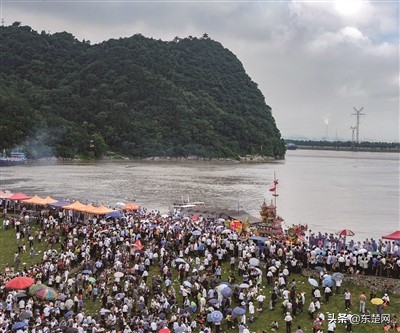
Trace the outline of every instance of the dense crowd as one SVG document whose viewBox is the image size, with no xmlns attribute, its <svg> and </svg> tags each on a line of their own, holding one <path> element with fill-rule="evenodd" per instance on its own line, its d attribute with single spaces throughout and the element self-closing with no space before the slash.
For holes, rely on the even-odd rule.
<svg viewBox="0 0 400 333">
<path fill-rule="evenodd" d="M 309 234 L 305 243 L 293 244 L 288 240 L 261 239 L 250 234 L 244 235 L 226 226 L 222 219 L 201 218 L 194 220 L 192 216 L 164 215 L 144 209 L 126 213 L 123 218 L 98 218 L 56 209 L 43 209 L 35 215 L 23 208 L 19 217 L 14 217 L 4 212 L 3 231 L 14 229 L 17 246 L 13 264 L 8 265 L 1 275 L 0 304 L 0 332 L 12 331 L 38 333 L 63 331 L 68 332 L 121 332 L 156 333 L 165 328 L 175 332 L 221 332 L 224 327 L 237 329 L 239 333 L 249 333 L 248 324 L 253 321 L 256 313 L 277 308 L 283 311 L 287 332 L 291 332 L 292 318 L 304 310 L 308 311 L 316 333 L 325 320 L 321 307 L 321 290 L 325 298 L 340 290 L 341 280 L 314 290 L 308 298 L 300 291 L 291 275 L 305 268 L 319 269 L 321 284 L 327 274 L 332 272 L 376 275 L 400 278 L 400 262 L 399 243 L 371 240 L 355 243 L 327 234 Z M 43 283 L 59 292 L 55 300 L 40 299 L 19 291 L 5 289 L 5 283 L 16 276 L 31 276 L 37 284 Z M 28 267 L 19 258 L 25 254 L 42 257 L 38 264 Z M 40 242 L 48 242 L 47 249 L 42 253 L 35 252 Z M 262 290 L 264 285 L 271 285 L 272 291 L 267 300 Z M 230 267 L 228 281 L 222 281 L 223 267 Z M 278 321 L 266 324 L 267 330 L 279 328 Z M 396 318 L 392 316 L 390 325 L 397 325 Z M 370 298 L 383 295 L 375 295 L 371 292 Z M 219 310 L 223 317 L 217 316 Z"/>
</svg>

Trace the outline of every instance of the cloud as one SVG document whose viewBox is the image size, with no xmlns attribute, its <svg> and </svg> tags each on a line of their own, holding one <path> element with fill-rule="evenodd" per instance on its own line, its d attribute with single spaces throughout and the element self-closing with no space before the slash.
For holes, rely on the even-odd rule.
<svg viewBox="0 0 400 333">
<path fill-rule="evenodd" d="M 351 115 L 354 107 L 364 106 L 366 115 L 363 120 L 359 139 L 370 140 L 399 141 L 399 4 L 395 2 L 354 1 L 352 8 L 339 1 L 317 2 L 312 1 L 244 2 L 221 2 L 217 1 L 197 2 L 126 2 L 118 1 L 98 2 L 94 1 L 76 2 L 53 1 L 35 2 L 2 2 L 2 13 L 6 26 L 17 20 L 39 31 L 69 31 L 81 40 L 85 39 L 95 43 L 112 38 L 128 37 L 138 33 L 158 39 L 171 40 L 175 37 L 200 36 L 205 33 L 235 53 L 252 79 L 258 84 L 272 110 L 279 129 L 284 137 L 295 136 L 321 138 L 325 136 L 324 116 L 329 114 L 329 126 L 332 133 L 337 130 L 338 138 L 351 139 L 350 127 L 356 122 Z"/>
</svg>

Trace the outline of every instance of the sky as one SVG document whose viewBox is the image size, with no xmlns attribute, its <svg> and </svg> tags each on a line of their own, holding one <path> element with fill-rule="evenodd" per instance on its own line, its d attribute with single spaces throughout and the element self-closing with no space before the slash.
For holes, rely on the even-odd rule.
<svg viewBox="0 0 400 333">
<path fill-rule="evenodd" d="M 334 0 L 330 1 L 215 1 L 211 0 L 195 1 L 67 1 L 55 0 L 33 1 L 1 1 L 1 17 L 5 26 L 19 21 L 39 32 L 43 30 L 52 33 L 66 31 L 73 34 L 79 40 L 90 40 L 92 44 L 113 38 L 128 37 L 138 33 L 148 37 L 169 41 L 177 36 L 183 38 L 189 36 L 201 37 L 205 33 L 235 54 L 242 63 L 247 73 L 258 86 L 272 110 L 278 128 L 284 138 L 349 141 L 356 138 L 357 110 L 362 110 L 359 119 L 359 141 L 400 142 L 399 89 L 399 0 L 391 1 Z"/>
</svg>

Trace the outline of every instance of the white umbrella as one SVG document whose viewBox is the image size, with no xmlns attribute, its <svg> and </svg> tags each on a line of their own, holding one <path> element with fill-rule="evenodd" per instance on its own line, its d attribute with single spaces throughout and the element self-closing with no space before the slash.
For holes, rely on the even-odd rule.
<svg viewBox="0 0 400 333">
<path fill-rule="evenodd" d="M 249 288 L 249 284 L 245 283 L 243 283 L 239 285 L 239 289 L 240 288 L 244 289 Z"/>
<path fill-rule="evenodd" d="M 252 258 L 249 260 L 249 264 L 252 266 L 259 266 L 260 262 L 260 260 L 256 258 Z"/>
<path fill-rule="evenodd" d="M 114 272 L 114 277 L 119 278 L 123 277 L 124 275 L 124 273 L 120 272 L 116 272 L 115 274 Z"/>
<path fill-rule="evenodd" d="M 72 299 L 68 299 L 67 301 L 66 299 L 65 306 L 68 310 L 71 309 L 74 304 L 74 301 Z"/>
</svg>

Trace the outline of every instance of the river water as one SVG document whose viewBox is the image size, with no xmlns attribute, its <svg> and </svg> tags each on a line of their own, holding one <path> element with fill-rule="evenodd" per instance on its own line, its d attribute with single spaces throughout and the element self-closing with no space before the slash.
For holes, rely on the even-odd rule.
<svg viewBox="0 0 400 333">
<path fill-rule="evenodd" d="M 91 162 L 37 162 L 15 167 L 4 167 L 0 169 L 1 190 L 9 189 L 13 192 L 22 191 L 30 195 L 36 194 L 42 196 L 50 195 L 58 199 L 65 198 L 78 199 L 84 202 L 102 203 L 113 206 L 118 202 L 135 200 L 149 209 L 156 209 L 165 213 L 174 200 L 189 197 L 193 201 L 204 201 L 207 206 L 234 209 L 243 209 L 258 217 L 259 208 L 263 200 L 271 201 L 272 197 L 269 188 L 273 185 L 274 173 L 279 181 L 277 202 L 278 212 L 285 220 L 287 225 L 307 222 L 311 231 L 334 232 L 347 227 L 355 232 L 355 240 L 362 240 L 369 236 L 377 238 L 400 228 L 399 195 L 399 155 L 394 153 L 348 152 L 296 150 L 287 152 L 286 160 L 272 163 L 254 163 L 174 161 L 113 161 Z"/>
</svg>

